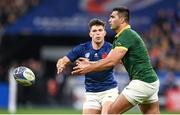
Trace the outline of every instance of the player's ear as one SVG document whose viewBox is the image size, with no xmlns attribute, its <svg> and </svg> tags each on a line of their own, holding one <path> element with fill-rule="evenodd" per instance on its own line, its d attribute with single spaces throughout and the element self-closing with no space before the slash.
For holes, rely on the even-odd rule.
<svg viewBox="0 0 180 115">
<path fill-rule="evenodd" d="M 104 35 L 105 37 L 107 33 L 104 29 Z"/>
<path fill-rule="evenodd" d="M 89 31 L 89 36 L 92 37 L 91 31 L 90 33 Z"/>
<path fill-rule="evenodd" d="M 121 18 L 119 19 L 121 24 L 124 23 L 125 19 L 126 18 Z"/>
</svg>

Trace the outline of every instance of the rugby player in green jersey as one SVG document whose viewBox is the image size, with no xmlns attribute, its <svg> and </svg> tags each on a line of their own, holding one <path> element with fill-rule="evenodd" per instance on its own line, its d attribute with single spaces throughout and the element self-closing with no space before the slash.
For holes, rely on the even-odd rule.
<svg viewBox="0 0 180 115">
<path fill-rule="evenodd" d="M 114 66 L 121 61 L 125 67 L 128 73 L 130 78 L 130 82 L 129 83 L 123 90 L 119 96 L 113 104 L 109 110 L 109 113 L 112 114 L 124 113 L 125 112 L 136 105 L 138 105 L 143 114 L 158 114 L 160 113 L 159 108 L 158 93 L 159 89 L 159 80 L 155 72 L 152 67 L 149 56 L 147 50 L 147 49 L 141 37 L 133 30 L 131 28 L 129 24 L 129 11 L 127 8 L 123 7 L 117 7 L 119 8 L 114 8 L 110 16 L 109 22 L 112 30 L 114 30 L 117 34 L 114 39 L 113 45 L 112 49 L 106 58 L 100 60 L 95 62 L 89 62 L 83 58 L 81 58 L 77 61 L 77 65 L 72 73 L 73 74 L 85 74 L 91 72 L 100 71 L 105 70 Z"/>
</svg>

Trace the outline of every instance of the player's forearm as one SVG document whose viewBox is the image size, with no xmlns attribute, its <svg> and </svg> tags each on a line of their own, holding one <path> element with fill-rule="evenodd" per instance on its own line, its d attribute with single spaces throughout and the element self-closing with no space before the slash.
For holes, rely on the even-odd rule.
<svg viewBox="0 0 180 115">
<path fill-rule="evenodd" d="M 116 61 L 112 59 L 108 58 L 106 59 L 102 59 L 96 62 L 90 64 L 92 65 L 89 67 L 93 68 L 89 70 L 92 70 L 92 72 L 100 71 L 108 69 L 114 67 L 116 65 Z"/>
</svg>

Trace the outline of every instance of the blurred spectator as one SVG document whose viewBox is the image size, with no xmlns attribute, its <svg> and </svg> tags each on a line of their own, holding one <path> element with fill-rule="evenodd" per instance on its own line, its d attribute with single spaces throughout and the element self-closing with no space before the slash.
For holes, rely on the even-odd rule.
<svg viewBox="0 0 180 115">
<path fill-rule="evenodd" d="M 162 87 L 162 88 L 159 93 L 165 95 L 165 93 L 166 93 L 168 89 L 175 88 L 176 86 L 175 79 L 176 81 L 174 73 L 170 72 L 169 72 L 164 79 L 165 79 L 165 80 L 161 87 Z"/>
<path fill-rule="evenodd" d="M 55 97 L 57 96 L 58 86 L 57 88 L 57 83 L 55 79 L 49 79 L 47 84 L 48 96 L 48 100 L 50 104 L 56 104 L 57 102 Z"/>
<path fill-rule="evenodd" d="M 26 12 L 27 12 L 28 9 L 39 4 L 39 0 L 0 0 L 0 21 L 1 19 L 0 23 L 0 27 L 4 26 L 8 24 L 13 24 L 16 20 L 17 18 L 21 16 Z"/>
<path fill-rule="evenodd" d="M 180 70 L 180 51 L 179 53 L 180 47 L 180 28 L 179 11 L 177 10 L 172 9 L 168 8 L 170 9 L 160 9 L 157 14 L 157 16 L 149 31 L 144 34 L 143 33 L 145 43 L 147 44 L 148 49 L 152 63 L 156 70 L 161 71 L 166 71 L 179 72 Z M 179 9 L 180 7 L 180 3 L 179 3 L 175 9 Z"/>
<path fill-rule="evenodd" d="M 3 81 L 8 81 L 6 77 L 7 73 L 6 72 L 6 68 L 3 67 L 3 65 L 0 65 L 0 82 Z"/>
</svg>

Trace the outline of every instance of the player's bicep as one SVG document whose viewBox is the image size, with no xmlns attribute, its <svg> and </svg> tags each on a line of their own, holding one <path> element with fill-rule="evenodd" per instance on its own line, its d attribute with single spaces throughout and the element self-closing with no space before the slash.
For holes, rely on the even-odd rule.
<svg viewBox="0 0 180 115">
<path fill-rule="evenodd" d="M 128 50 L 127 48 L 120 46 L 122 47 L 116 47 L 110 51 L 110 52 L 107 57 L 107 58 L 111 59 L 117 63 L 118 62 L 122 59 Z"/>
<path fill-rule="evenodd" d="M 66 55 L 68 57 L 71 62 L 73 62 L 79 58 L 81 53 L 82 53 L 82 47 L 80 45 L 75 47 Z"/>
</svg>

